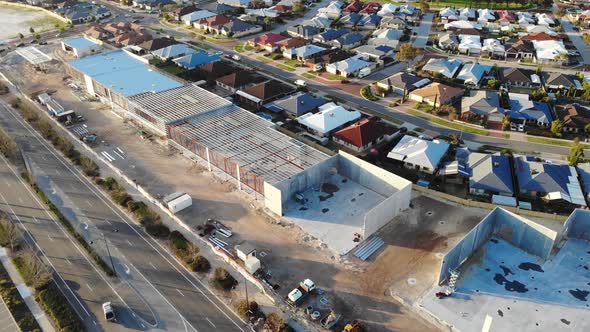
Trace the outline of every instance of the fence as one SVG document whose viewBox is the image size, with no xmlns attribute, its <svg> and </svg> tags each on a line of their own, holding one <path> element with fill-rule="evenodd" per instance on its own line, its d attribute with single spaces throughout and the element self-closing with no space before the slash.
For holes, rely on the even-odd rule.
<svg viewBox="0 0 590 332">
<path fill-rule="evenodd" d="M 448 194 L 426 188 L 413 184 L 412 189 L 435 197 L 466 206 L 487 209 L 491 210 L 497 207 L 500 207 L 511 212 L 521 215 L 530 217 L 548 219 L 563 222 L 569 217 L 566 216 L 535 211 L 534 211 L 507 206 L 497 205 L 490 203 L 475 201 L 461 198 Z"/>
</svg>

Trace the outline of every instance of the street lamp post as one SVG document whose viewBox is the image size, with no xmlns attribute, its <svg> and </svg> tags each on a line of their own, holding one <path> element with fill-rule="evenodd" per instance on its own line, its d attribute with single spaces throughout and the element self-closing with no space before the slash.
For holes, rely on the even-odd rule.
<svg viewBox="0 0 590 332">
<path fill-rule="evenodd" d="M 115 276 L 117 276 L 117 273 L 115 268 L 113 259 L 109 249 L 108 242 L 104 233 L 102 233 L 101 236 L 103 241 L 104 241 L 107 252 L 111 265 L 111 267 Z M 113 230 L 113 233 L 118 233 L 118 229 L 114 229 L 116 230 Z M 94 241 L 90 241 L 90 244 L 94 244 Z"/>
</svg>

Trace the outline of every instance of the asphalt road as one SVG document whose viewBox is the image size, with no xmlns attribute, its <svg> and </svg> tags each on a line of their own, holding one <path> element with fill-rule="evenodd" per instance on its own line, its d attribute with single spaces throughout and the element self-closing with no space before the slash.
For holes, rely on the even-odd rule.
<svg viewBox="0 0 590 332">
<path fill-rule="evenodd" d="M 100 191 L 77 170 L 73 167 L 19 117 L 17 112 L 4 103 L 0 117 L 4 126 L 17 135 L 19 144 L 24 147 L 26 155 L 32 166 L 34 175 L 39 185 L 58 208 L 67 216 L 78 231 L 108 261 L 107 244 L 119 279 L 130 286 L 141 299 L 135 298 L 136 313 L 142 317 L 145 323 L 153 323 L 159 329 L 178 331 L 245 331 L 246 327 L 224 303 L 213 295 L 201 281 L 192 275 L 160 244 L 148 236 Z M 91 291 L 78 286 L 77 291 Z M 45 242 L 42 248 L 53 245 Z M 90 306 L 85 301 L 80 306 Z M 46 237 L 43 241 L 52 241 Z"/>
</svg>

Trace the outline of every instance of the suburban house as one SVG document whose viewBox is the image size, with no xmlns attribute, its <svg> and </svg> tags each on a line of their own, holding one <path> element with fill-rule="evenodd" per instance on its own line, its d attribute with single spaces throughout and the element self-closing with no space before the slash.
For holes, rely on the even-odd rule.
<svg viewBox="0 0 590 332">
<path fill-rule="evenodd" d="M 172 4 L 175 2 L 171 0 L 134 0 L 133 3 L 134 6 L 140 8 L 148 10 L 151 10 L 159 8 L 161 6 Z"/>
<path fill-rule="evenodd" d="M 262 27 L 261 26 L 242 21 L 238 19 L 232 19 L 228 22 L 224 23 L 218 25 L 210 26 L 209 30 L 213 33 L 230 37 L 238 38 L 244 36 L 262 31 Z"/>
<path fill-rule="evenodd" d="M 340 17 L 342 12 L 342 8 L 344 5 L 344 3 L 340 1 L 332 1 L 328 6 L 321 8 L 318 10 L 318 14 L 323 14 L 333 19 Z"/>
<path fill-rule="evenodd" d="M 360 0 L 351 0 L 348 4 L 343 10 L 343 12 L 349 12 L 347 13 L 353 12 L 357 13 L 358 12 L 363 8 L 363 5 Z"/>
<path fill-rule="evenodd" d="M 181 21 L 185 24 L 191 26 L 194 22 L 210 17 L 215 16 L 218 14 L 205 10 L 198 10 L 200 11 L 195 11 L 187 14 L 181 17 Z"/>
<path fill-rule="evenodd" d="M 197 21 L 193 22 L 193 24 L 194 28 L 199 30 L 210 31 L 210 28 L 224 24 L 225 24 L 231 21 L 232 20 L 228 17 L 224 15 L 218 15 L 220 14 L 213 16 L 201 19 Z"/>
<path fill-rule="evenodd" d="M 510 106 L 511 106 L 510 110 L 506 110 L 506 113 L 512 121 L 527 124 L 532 124 L 541 127 L 549 127 L 553 120 L 553 116 L 549 104 L 542 102 L 531 101 L 528 94 L 513 93 L 509 93 Z"/>
<path fill-rule="evenodd" d="M 512 170 L 508 156 L 499 154 L 489 154 L 474 152 L 470 152 L 464 162 L 466 171 L 469 175 L 469 192 L 474 195 L 478 195 L 490 197 L 494 195 L 509 196 L 513 196 L 515 192 L 513 182 Z"/>
<path fill-rule="evenodd" d="M 494 91 L 484 90 L 480 90 L 476 91 L 471 91 L 470 96 L 462 98 L 461 118 L 466 119 L 484 118 L 491 122 L 501 122 L 504 116 L 504 110 L 500 105 L 500 101 L 498 93 Z"/>
<path fill-rule="evenodd" d="M 305 39 L 300 37 L 296 37 L 288 39 L 287 39 L 278 43 L 279 51 L 282 53 L 286 51 L 291 52 L 289 51 L 303 46 L 307 44 L 309 42 Z"/>
<path fill-rule="evenodd" d="M 359 13 L 374 14 L 378 13 L 381 8 L 381 4 L 380 4 L 376 2 L 369 2 L 365 3 L 363 9 Z"/>
<path fill-rule="evenodd" d="M 157 57 L 164 61 L 175 58 L 184 56 L 184 55 L 196 53 L 197 51 L 186 44 L 180 43 L 182 44 L 176 44 L 168 46 L 164 48 L 153 51 L 152 54 Z"/>
<path fill-rule="evenodd" d="M 450 147 L 449 143 L 441 140 L 425 140 L 412 136 L 404 135 L 394 148 L 387 155 L 388 158 L 402 162 L 406 168 L 418 170 L 430 174 L 435 174 L 439 168 Z"/>
<path fill-rule="evenodd" d="M 336 104 L 332 102 L 323 105 L 319 107 L 319 113 L 306 113 L 296 119 L 299 124 L 307 128 L 312 132 L 320 136 L 326 136 L 352 122 L 357 120 L 361 117 L 361 113 L 358 111 L 350 111 L 341 106 L 336 105 Z"/>
<path fill-rule="evenodd" d="M 248 45 L 262 49 L 263 49 L 269 52 L 274 52 L 278 50 L 280 42 L 281 42 L 289 38 L 279 34 L 273 33 L 267 33 L 248 40 Z"/>
<path fill-rule="evenodd" d="M 59 9 L 56 10 L 56 12 L 64 17 L 72 24 L 78 24 L 90 22 L 94 20 L 99 20 L 103 18 L 111 16 L 111 13 L 109 9 L 105 7 L 100 7 L 93 4 L 85 3 L 77 3 L 77 4 Z"/>
<path fill-rule="evenodd" d="M 590 202 L 590 163 L 586 162 L 587 163 L 579 163 L 576 167 L 581 183 L 583 187 L 583 191 L 586 195 L 585 197 L 587 202 Z"/>
<path fill-rule="evenodd" d="M 478 35 L 468 35 L 463 34 L 459 35 L 458 34 L 459 40 L 458 52 L 469 55 L 480 55 L 482 48 L 481 37 Z"/>
<path fill-rule="evenodd" d="M 197 67 L 193 73 L 194 76 L 200 80 L 204 80 L 208 82 L 214 84 L 217 79 L 221 77 L 226 76 L 235 72 L 235 68 L 229 65 L 228 62 L 222 61 L 216 61 L 214 62 L 210 62 Z"/>
<path fill-rule="evenodd" d="M 320 32 L 320 29 L 314 26 L 304 25 L 297 25 L 288 28 L 287 33 L 291 36 L 295 37 L 299 37 L 307 39 L 311 39 Z"/>
<path fill-rule="evenodd" d="M 251 2 L 250 0 L 218 0 L 216 1 L 220 4 L 223 4 L 231 7 L 242 8 L 247 8 L 250 6 Z"/>
<path fill-rule="evenodd" d="M 506 51 L 506 58 L 523 59 L 533 60 L 535 53 L 535 49 L 532 42 L 533 41 L 520 39 L 511 44 Z"/>
<path fill-rule="evenodd" d="M 276 113 L 284 111 L 290 116 L 297 117 L 309 112 L 316 111 L 319 107 L 327 102 L 324 98 L 305 92 L 298 92 L 298 93 L 288 96 L 265 105 L 265 108 Z"/>
<path fill-rule="evenodd" d="M 138 31 L 132 30 L 121 34 L 116 36 L 114 40 L 115 44 L 123 46 L 136 45 L 152 39 L 152 35 L 142 30 Z"/>
<path fill-rule="evenodd" d="M 579 104 L 572 104 L 561 107 L 557 107 L 556 112 L 557 117 L 563 124 L 563 130 L 568 132 L 581 133 L 586 133 L 590 132 L 590 109 Z"/>
<path fill-rule="evenodd" d="M 353 12 L 343 16 L 338 22 L 338 23 L 347 28 L 351 28 L 355 26 L 361 19 L 361 15 L 357 13 Z"/>
<path fill-rule="evenodd" d="M 401 72 L 393 75 L 385 79 L 378 82 L 377 85 L 381 88 L 399 95 L 407 95 L 411 91 L 424 86 L 431 82 L 429 79 L 421 77 L 411 73 Z"/>
<path fill-rule="evenodd" d="M 466 85 L 479 86 L 481 81 L 483 77 L 489 73 L 492 67 L 487 65 L 482 65 L 478 63 L 470 63 L 464 65 L 456 77 L 457 80 L 461 80 Z"/>
<path fill-rule="evenodd" d="M 406 21 L 400 18 L 395 16 L 391 16 L 385 17 L 381 16 L 383 17 L 379 23 L 379 27 L 382 28 L 393 29 L 402 30 L 402 31 L 407 29 L 408 25 Z"/>
<path fill-rule="evenodd" d="M 243 89 L 248 86 L 259 83 L 265 80 L 264 78 L 250 71 L 244 70 L 243 70 L 223 76 L 216 79 L 216 85 L 232 93 L 236 93 L 238 90 Z"/>
<path fill-rule="evenodd" d="M 393 136 L 398 130 L 384 122 L 379 118 L 375 117 L 370 118 L 363 118 L 356 122 L 335 132 L 332 137 L 335 142 L 355 151 L 361 153 L 393 137 Z"/>
<path fill-rule="evenodd" d="M 141 48 L 147 52 L 151 52 L 157 50 L 173 45 L 177 44 L 179 43 L 175 40 L 171 38 L 164 37 L 160 37 L 160 38 L 153 39 L 142 43 L 138 45 Z"/>
<path fill-rule="evenodd" d="M 436 82 L 410 92 L 409 99 L 415 101 L 419 102 L 423 102 L 435 107 L 446 104 L 451 104 L 460 99 L 463 95 L 463 89 L 453 87 Z"/>
<path fill-rule="evenodd" d="M 318 70 L 325 67 L 325 65 L 347 59 L 354 55 L 350 52 L 345 50 L 335 49 L 327 53 L 324 53 L 320 55 L 306 60 L 305 65 L 313 70 Z"/>
<path fill-rule="evenodd" d="M 391 57 L 394 53 L 394 48 L 384 45 L 377 46 L 373 45 L 364 45 L 351 50 L 359 54 L 363 55 L 371 60 L 377 62 L 383 63 L 382 59 L 386 57 Z"/>
<path fill-rule="evenodd" d="M 313 44 L 308 44 L 295 49 L 288 49 L 283 52 L 283 57 L 290 59 L 296 59 L 300 61 L 303 61 L 310 58 L 316 57 L 322 54 L 327 51 L 327 49 Z"/>
<path fill-rule="evenodd" d="M 112 34 L 108 31 L 99 26 L 93 26 L 84 32 L 84 35 L 97 40 L 104 40 L 112 37 Z"/>
<path fill-rule="evenodd" d="M 441 35 L 438 40 L 438 47 L 444 50 L 454 50 L 458 48 L 459 44 L 459 40 L 457 36 L 453 33 L 448 33 Z"/>
<path fill-rule="evenodd" d="M 462 64 L 463 63 L 460 59 L 444 58 L 432 58 L 423 66 L 422 70 L 434 74 L 439 74 L 449 79 L 453 78 Z"/>
<path fill-rule="evenodd" d="M 198 11 L 197 7 L 193 5 L 190 5 L 186 6 L 180 7 L 173 10 L 172 15 L 173 15 L 175 20 L 180 22 L 182 17 L 193 12 Z"/>
<path fill-rule="evenodd" d="M 579 78 L 574 75 L 570 75 L 557 72 L 552 72 L 548 73 L 544 73 L 543 78 L 545 90 L 548 92 L 555 92 L 560 91 L 560 93 L 569 95 L 578 93 L 578 91 L 583 91 L 582 83 L 581 85 Z"/>
<path fill-rule="evenodd" d="M 250 86 L 242 90 L 238 90 L 236 94 L 239 101 L 252 107 L 259 108 L 263 105 L 293 92 L 295 92 L 293 88 L 276 80 L 269 80 L 267 81 Z"/>
<path fill-rule="evenodd" d="M 569 57 L 568 52 L 565 47 L 562 41 L 551 40 L 541 41 L 537 41 L 532 41 L 536 54 L 536 62 L 542 64 L 557 64 L 561 65 L 569 63 Z"/>
<path fill-rule="evenodd" d="M 491 57 L 492 58 L 505 58 L 506 54 L 506 50 L 504 45 L 497 39 L 489 38 L 483 40 L 483 45 L 480 52 Z"/>
<path fill-rule="evenodd" d="M 313 38 L 313 41 L 321 43 L 326 43 L 334 40 L 350 32 L 350 30 L 346 29 L 331 29 L 323 32 L 317 35 Z"/>
<path fill-rule="evenodd" d="M 361 45 L 365 37 L 362 33 L 358 32 L 350 32 L 332 41 L 333 42 L 329 43 L 335 47 L 342 49 L 351 49 L 360 45 Z"/>
<path fill-rule="evenodd" d="M 326 65 L 326 71 L 329 73 L 339 75 L 344 77 L 348 77 L 357 76 L 362 70 L 367 69 L 370 73 L 370 70 L 376 66 L 376 63 L 364 60 L 365 58 L 363 55 L 359 54 L 344 60 Z"/>
<path fill-rule="evenodd" d="M 581 187 L 575 167 L 562 164 L 545 163 L 538 161 L 534 158 L 522 156 L 514 157 L 514 167 L 519 188 L 520 198 L 533 200 L 537 198 L 541 198 L 546 202 L 567 202 L 579 206 L 586 206 L 586 202 Z"/>
<path fill-rule="evenodd" d="M 523 69 L 517 68 L 506 68 L 500 71 L 500 79 L 503 85 L 509 87 L 520 87 L 533 88 L 540 87 L 541 83 L 540 77 L 532 70 Z"/>
<path fill-rule="evenodd" d="M 381 17 L 376 14 L 363 14 L 361 18 L 357 23 L 356 28 L 359 29 L 372 30 L 376 29 L 379 25 L 381 18 Z"/>
<path fill-rule="evenodd" d="M 177 58 L 172 61 L 177 64 L 177 65 L 188 70 L 191 70 L 201 65 L 220 60 L 221 56 L 221 53 L 210 53 L 204 50 L 200 50 L 195 53 L 185 55 Z"/>
</svg>

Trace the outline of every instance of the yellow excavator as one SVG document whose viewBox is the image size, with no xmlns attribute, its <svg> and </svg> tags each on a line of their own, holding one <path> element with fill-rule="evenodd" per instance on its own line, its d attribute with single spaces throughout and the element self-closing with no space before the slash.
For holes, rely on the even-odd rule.
<svg viewBox="0 0 590 332">
<path fill-rule="evenodd" d="M 354 320 L 350 323 L 349 323 L 344 327 L 343 332 L 363 332 L 364 330 L 364 326 L 361 321 L 357 320 Z"/>
</svg>

